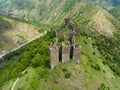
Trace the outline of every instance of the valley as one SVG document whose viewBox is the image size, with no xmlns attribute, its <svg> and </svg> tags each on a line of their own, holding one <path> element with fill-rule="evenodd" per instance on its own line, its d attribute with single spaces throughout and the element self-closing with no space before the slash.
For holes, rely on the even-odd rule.
<svg viewBox="0 0 120 90">
<path fill-rule="evenodd" d="M 1 15 L 0 18 L 0 46 L 1 46 L 0 50 L 0 54 L 3 54 L 15 48 L 20 46 L 25 43 L 26 43 L 34 38 L 38 37 L 41 34 L 36 26 L 31 25 L 24 22 L 18 21 L 14 19 L 9 18 Z"/>
<path fill-rule="evenodd" d="M 4 55 L 0 60 L 0 90 L 120 90 L 120 32 L 119 9 L 114 9 L 117 7 L 119 8 L 119 0 L 88 0 L 90 1 L 84 0 L 5 0 L 0 0 L 0 13 L 4 15 L 0 16 L 0 50 L 4 51 L 4 50 L 8 51 L 13 49 L 13 51 Z M 69 40 L 69 36 L 70 28 L 64 21 L 65 18 L 69 18 L 72 23 L 76 26 L 76 31 L 75 42 L 80 44 L 81 48 L 80 59 L 80 64 L 75 63 L 73 59 L 71 59 L 66 63 L 59 62 L 59 64 L 53 69 L 50 68 L 50 58 L 48 49 L 49 45 L 55 41 L 53 33 L 51 32 L 53 27 L 56 30 L 60 30 L 61 36 L 57 35 L 58 39 L 57 45 L 60 46 L 62 41 Z M 15 50 L 14 48 L 18 46 Z"/>
</svg>

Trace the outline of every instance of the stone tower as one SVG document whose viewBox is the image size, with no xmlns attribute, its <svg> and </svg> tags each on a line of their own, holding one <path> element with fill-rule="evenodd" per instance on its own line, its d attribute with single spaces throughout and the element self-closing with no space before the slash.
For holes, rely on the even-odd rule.
<svg viewBox="0 0 120 90">
<path fill-rule="evenodd" d="M 62 52 L 61 55 L 62 53 L 61 58 L 63 63 L 68 62 L 70 59 L 70 45 L 68 43 L 64 42 L 62 42 L 61 49 Z"/>
<path fill-rule="evenodd" d="M 51 69 L 55 69 L 53 68 L 56 67 L 59 63 L 59 49 L 60 47 L 58 46 L 54 46 L 50 45 L 49 48 L 49 53 L 50 61 L 50 65 Z"/>
<path fill-rule="evenodd" d="M 53 46 L 52 43 L 50 44 L 49 49 L 50 65 L 51 69 L 52 69 L 58 65 L 60 61 L 63 63 L 65 63 L 69 61 L 71 58 L 74 62 L 79 63 L 80 61 L 80 55 L 81 47 L 79 43 L 78 45 L 75 41 L 76 31 L 77 27 L 72 23 L 71 19 L 67 18 L 65 18 L 65 24 L 63 27 L 55 28 L 51 29 L 52 33 L 53 33 L 54 37 L 56 37 L 54 41 L 54 42 Z M 64 41 L 61 43 L 61 46 L 55 46 L 60 43 L 57 42 L 60 40 L 57 40 L 61 38 L 59 37 L 63 38 L 67 37 L 67 39 L 67 40 L 68 40 L 68 36 L 69 37 L 69 41 L 68 41 Z M 64 27 L 65 27 L 66 24 L 71 30 L 72 31 L 69 31 L 66 33 L 67 32 L 60 30 Z M 65 40 L 66 40 L 65 38 L 64 40 Z"/>
<path fill-rule="evenodd" d="M 72 58 L 76 63 L 80 63 L 80 54 L 81 48 L 80 44 L 74 44 L 76 45 L 72 45 L 73 49 L 73 54 Z"/>
</svg>

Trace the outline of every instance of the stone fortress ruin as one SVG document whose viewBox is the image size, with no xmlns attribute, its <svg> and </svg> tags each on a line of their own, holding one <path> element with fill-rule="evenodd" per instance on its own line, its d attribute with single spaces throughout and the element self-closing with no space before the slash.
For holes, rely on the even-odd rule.
<svg viewBox="0 0 120 90">
<path fill-rule="evenodd" d="M 80 52 L 81 48 L 80 44 L 79 44 L 75 42 L 76 30 L 76 26 L 72 23 L 71 19 L 67 18 L 65 18 L 65 24 L 62 28 L 62 26 L 58 28 L 52 28 L 51 30 L 55 38 L 54 43 L 53 45 L 51 41 L 49 48 L 50 66 L 52 70 L 53 68 L 54 70 L 54 66 L 55 67 L 59 64 L 60 60 L 62 63 L 65 63 L 71 60 L 76 61 L 74 62 L 79 63 L 80 61 Z M 67 34 L 63 31 L 62 30 L 63 27 L 66 27 L 64 26 L 68 26 L 70 30 L 70 31 L 67 32 Z M 65 40 L 60 43 L 62 45 L 57 45 L 58 41 L 59 36 L 60 37 L 63 37 L 64 39 Z M 68 37 L 67 40 L 66 39 L 65 41 L 66 37 Z"/>
</svg>

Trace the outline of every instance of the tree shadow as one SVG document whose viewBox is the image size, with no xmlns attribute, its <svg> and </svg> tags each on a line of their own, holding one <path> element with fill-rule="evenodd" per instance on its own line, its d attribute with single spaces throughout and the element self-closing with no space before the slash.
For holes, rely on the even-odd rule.
<svg viewBox="0 0 120 90">
<path fill-rule="evenodd" d="M 0 20 L 0 34 L 8 30 L 12 29 L 12 27 L 11 23 L 7 21 L 2 19 L 1 17 Z"/>
</svg>

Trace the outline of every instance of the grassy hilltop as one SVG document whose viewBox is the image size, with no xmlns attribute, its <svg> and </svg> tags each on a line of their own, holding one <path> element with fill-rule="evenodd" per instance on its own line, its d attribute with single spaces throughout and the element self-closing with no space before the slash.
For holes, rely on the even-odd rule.
<svg viewBox="0 0 120 90">
<path fill-rule="evenodd" d="M 42 23 L 57 27 L 61 26 L 65 27 L 63 31 L 65 30 L 65 32 L 70 29 L 64 25 L 64 17 L 70 17 L 75 25 L 77 26 L 77 31 L 76 42 L 81 44 L 82 48 L 80 57 L 81 57 L 80 64 L 75 64 L 72 60 L 65 64 L 60 63 L 54 70 L 51 70 L 49 66 L 49 62 L 48 47 L 50 43 L 54 41 L 54 38 L 51 32 L 49 32 L 44 36 L 38 39 L 33 41 L 27 45 L 15 51 L 8 54 L 1 59 L 0 72 L 0 89 L 5 90 L 10 90 L 15 81 L 19 76 L 19 81 L 16 83 L 15 90 L 119 90 L 120 88 L 120 55 L 119 57 L 120 51 L 120 22 L 105 10 L 93 4 L 80 0 L 53 0 L 45 0 L 43 1 L 35 0 L 24 1 L 25 2 L 33 2 L 28 4 L 30 5 L 25 4 L 24 7 L 19 7 L 19 11 L 23 12 L 27 12 L 26 7 L 30 6 L 36 8 L 38 8 L 40 12 L 36 11 L 38 9 L 30 9 L 29 14 L 22 14 L 26 16 L 29 22 L 35 23 Z M 17 12 L 16 15 L 21 18 L 20 12 Z M 40 17 L 36 16 L 35 12 L 39 13 Z M 19 1 L 18 6 L 24 4 Z M 8 2 L 8 5 L 12 5 L 10 1 Z M 14 0 L 13 4 L 17 0 Z M 17 5 L 13 6 L 17 8 Z M 21 73 L 25 70 L 25 73 Z M 34 7 L 34 2 L 36 4 Z M 31 19 L 31 14 L 33 16 Z M 7 12 L 7 6 L 6 9 Z"/>
</svg>

